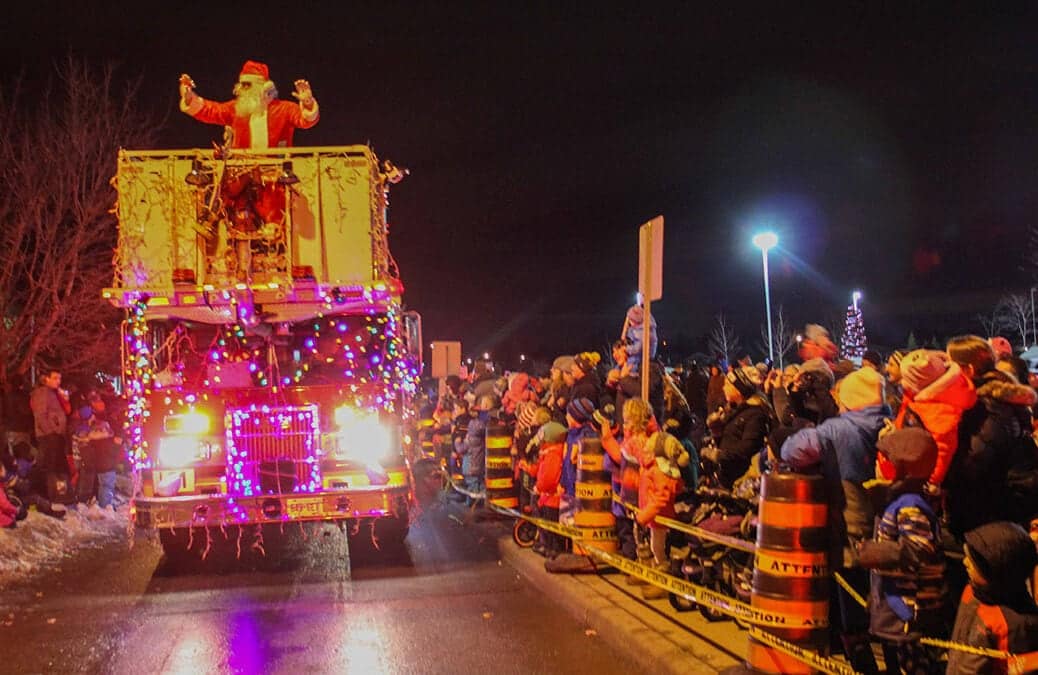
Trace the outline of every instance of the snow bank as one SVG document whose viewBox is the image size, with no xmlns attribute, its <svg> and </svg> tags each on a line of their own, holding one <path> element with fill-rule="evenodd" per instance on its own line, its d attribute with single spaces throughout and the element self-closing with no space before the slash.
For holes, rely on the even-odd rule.
<svg viewBox="0 0 1038 675">
<path fill-rule="evenodd" d="M 81 506 L 78 511 L 70 510 L 62 521 L 32 510 L 26 519 L 18 523 L 16 529 L 0 529 L 0 588 L 30 576 L 46 566 L 58 563 L 61 559 L 70 557 L 81 549 L 119 539 L 125 539 L 127 535 L 129 506 L 124 504 L 117 512 L 103 512 L 95 506 L 89 508 Z"/>
</svg>

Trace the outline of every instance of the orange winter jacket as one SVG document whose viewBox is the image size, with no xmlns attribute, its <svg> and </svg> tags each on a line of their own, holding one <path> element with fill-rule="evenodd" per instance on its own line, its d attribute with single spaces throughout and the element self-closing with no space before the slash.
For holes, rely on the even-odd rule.
<svg viewBox="0 0 1038 675">
<path fill-rule="evenodd" d="M 914 396 L 906 392 L 895 422 L 897 428 L 921 423 L 934 439 L 938 449 L 937 461 L 929 482 L 937 487 L 943 483 L 958 445 L 958 426 L 964 411 L 973 407 L 977 400 L 976 389 L 957 364 L 952 363 L 946 373 Z M 893 465 L 882 455 L 877 455 L 877 465 L 883 478 L 893 481 L 896 476 Z"/>
<path fill-rule="evenodd" d="M 559 509 L 561 496 L 559 492 L 559 488 L 562 472 L 562 462 L 565 443 L 561 442 L 542 445 L 537 466 L 537 472 L 536 489 L 539 495 L 538 506 Z"/>
</svg>

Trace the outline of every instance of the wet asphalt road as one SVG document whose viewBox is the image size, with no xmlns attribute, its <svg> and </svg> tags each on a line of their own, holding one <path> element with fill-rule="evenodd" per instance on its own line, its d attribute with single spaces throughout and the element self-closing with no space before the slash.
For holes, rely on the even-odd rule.
<svg viewBox="0 0 1038 675">
<path fill-rule="evenodd" d="M 454 518 L 464 518 L 466 510 L 425 497 L 425 506 L 402 551 L 375 551 L 363 532 L 351 540 L 350 555 L 345 555 L 346 535 L 334 527 L 322 525 L 306 529 L 288 528 L 284 536 L 266 535 L 267 558 L 248 550 L 250 537 L 243 538 L 243 560 L 236 560 L 234 533 L 226 543 L 219 541 L 207 563 L 172 569 L 156 541 L 139 536 L 131 550 L 125 542 L 83 552 L 30 583 L 0 593 L 0 618 L 13 614 L 13 626 L 0 626 L 0 673 L 267 673 L 592 673 L 637 672 L 633 663 L 581 626 L 497 557 L 496 538 L 508 531 L 504 523 L 478 522 L 463 527 Z"/>
</svg>

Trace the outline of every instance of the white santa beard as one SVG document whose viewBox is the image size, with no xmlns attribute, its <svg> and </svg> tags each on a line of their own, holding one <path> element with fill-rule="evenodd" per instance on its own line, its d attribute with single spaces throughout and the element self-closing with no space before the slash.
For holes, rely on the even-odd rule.
<svg viewBox="0 0 1038 675">
<path fill-rule="evenodd" d="M 265 113 L 269 103 L 263 95 L 261 90 L 255 88 L 247 91 L 241 89 L 235 98 L 235 111 L 238 115 L 247 117 L 259 113 Z"/>
</svg>

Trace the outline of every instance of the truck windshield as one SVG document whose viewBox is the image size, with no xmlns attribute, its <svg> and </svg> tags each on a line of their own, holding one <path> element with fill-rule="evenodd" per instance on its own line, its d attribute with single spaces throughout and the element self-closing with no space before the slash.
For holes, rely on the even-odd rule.
<svg viewBox="0 0 1038 675">
<path fill-rule="evenodd" d="M 331 315 L 290 324 L 260 324 L 254 327 L 244 327 L 238 324 L 216 325 L 186 322 L 163 322 L 152 325 L 154 364 L 158 380 L 171 384 L 181 384 L 190 389 L 211 388 L 230 388 L 353 384 L 370 386 L 389 385 L 400 380 L 407 368 L 407 357 L 397 321 L 388 314 Z"/>
</svg>

